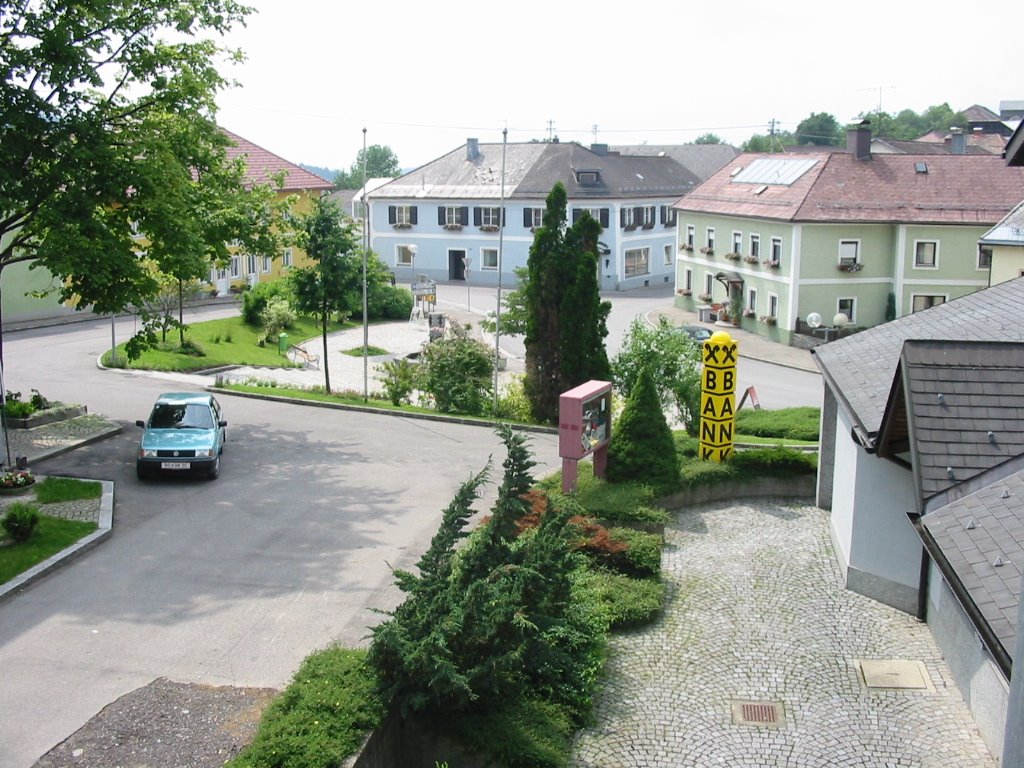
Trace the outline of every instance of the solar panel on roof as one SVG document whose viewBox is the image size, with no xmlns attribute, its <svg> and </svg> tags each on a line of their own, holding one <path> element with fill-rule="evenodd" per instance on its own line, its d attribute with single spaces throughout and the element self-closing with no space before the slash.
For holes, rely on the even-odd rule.
<svg viewBox="0 0 1024 768">
<path fill-rule="evenodd" d="M 749 183 L 790 186 L 819 161 L 815 158 L 795 158 L 781 157 L 779 158 L 763 158 L 757 159 L 732 178 L 731 183 Z"/>
</svg>

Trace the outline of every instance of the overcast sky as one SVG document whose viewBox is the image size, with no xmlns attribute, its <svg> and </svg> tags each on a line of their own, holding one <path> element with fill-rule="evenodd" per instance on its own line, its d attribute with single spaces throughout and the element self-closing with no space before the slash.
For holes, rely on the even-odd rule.
<svg viewBox="0 0 1024 768">
<path fill-rule="evenodd" d="M 244 0 L 258 11 L 226 42 L 246 52 L 247 63 L 223 70 L 241 84 L 218 98 L 220 124 L 292 162 L 348 169 L 364 142 L 391 146 L 403 168 L 417 167 L 461 145 L 468 136 L 499 143 L 507 126 L 509 142 L 545 138 L 551 129 L 563 141 L 615 143 L 686 143 L 709 131 L 737 145 L 754 133 L 767 133 L 770 119 L 789 131 L 811 112 L 829 112 L 844 124 L 866 110 L 923 109 L 946 101 L 957 111 L 977 102 L 997 112 L 1001 100 L 1024 99 L 1017 12 L 1004 3 L 862 1 L 849 3 L 733 0 L 694 4 L 664 0 L 633 2 L 526 0 L 500 4 L 466 0 L 346 2 L 335 0 Z"/>
</svg>

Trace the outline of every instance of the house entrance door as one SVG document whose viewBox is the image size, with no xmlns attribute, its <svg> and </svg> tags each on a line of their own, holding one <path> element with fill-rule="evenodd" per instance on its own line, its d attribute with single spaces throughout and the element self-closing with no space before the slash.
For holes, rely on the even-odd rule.
<svg viewBox="0 0 1024 768">
<path fill-rule="evenodd" d="M 464 249 L 449 249 L 448 253 L 449 257 L 449 280 L 465 281 L 466 277 L 466 261 L 467 251 Z"/>
</svg>

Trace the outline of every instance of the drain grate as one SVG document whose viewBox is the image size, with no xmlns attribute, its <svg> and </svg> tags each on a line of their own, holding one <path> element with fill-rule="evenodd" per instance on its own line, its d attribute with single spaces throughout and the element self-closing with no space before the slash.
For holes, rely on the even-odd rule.
<svg viewBox="0 0 1024 768">
<path fill-rule="evenodd" d="M 738 725 L 764 727 L 778 727 L 784 724 L 785 720 L 784 709 L 781 702 L 734 701 L 731 704 L 733 724 Z"/>
</svg>

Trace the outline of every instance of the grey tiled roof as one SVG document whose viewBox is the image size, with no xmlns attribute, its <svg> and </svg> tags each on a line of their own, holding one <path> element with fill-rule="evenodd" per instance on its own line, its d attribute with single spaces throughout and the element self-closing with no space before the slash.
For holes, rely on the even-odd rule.
<svg viewBox="0 0 1024 768">
<path fill-rule="evenodd" d="M 980 242 L 987 244 L 998 244 L 1024 246 L 1024 201 L 1011 211 L 997 224 L 982 236 Z"/>
<path fill-rule="evenodd" d="M 1008 656 L 1012 661 L 1016 639 L 1017 613 L 1020 600 L 1024 567 L 1024 470 L 1019 470 L 991 480 L 983 475 L 980 488 L 924 516 L 921 524 L 941 551 L 949 566 Z M 990 473 L 998 474 L 1000 467 Z"/>
<path fill-rule="evenodd" d="M 922 502 L 1024 452 L 1024 342 L 934 341 L 907 340 L 904 345 L 894 387 L 903 397 L 901 402 L 890 400 L 879 442 L 879 454 L 883 453 L 890 433 L 890 420 L 903 421 L 899 411 L 905 409 L 914 472 Z"/>
<path fill-rule="evenodd" d="M 906 316 L 816 348 L 813 355 L 825 381 L 857 428 L 868 437 L 878 432 L 904 342 L 910 339 L 1024 341 L 1024 278 L 1017 278 L 934 307 Z"/>
<path fill-rule="evenodd" d="M 682 166 L 694 174 L 701 180 L 708 178 L 739 154 L 739 150 L 729 144 L 684 144 L 682 145 L 616 145 L 609 148 L 625 156 L 668 156 L 675 160 Z"/>
</svg>

